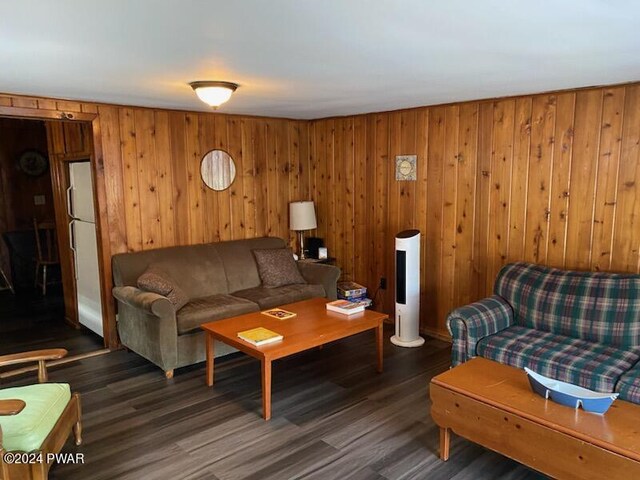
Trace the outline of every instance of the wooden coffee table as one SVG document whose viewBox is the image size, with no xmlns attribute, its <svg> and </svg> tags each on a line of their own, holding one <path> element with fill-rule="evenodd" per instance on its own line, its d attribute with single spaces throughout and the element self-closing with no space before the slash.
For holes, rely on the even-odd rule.
<svg viewBox="0 0 640 480">
<path fill-rule="evenodd" d="M 450 431 L 553 477 L 589 479 L 640 478 L 640 406 L 617 399 L 605 415 L 593 414 L 563 406 L 541 397 L 532 392 L 524 371 L 481 358 L 475 358 L 433 378 L 430 387 L 432 417 L 440 429 L 440 457 L 446 461 L 449 456 Z"/>
<path fill-rule="evenodd" d="M 208 323 L 202 325 L 206 338 L 206 384 L 213 387 L 214 379 L 214 339 L 230 345 L 262 362 L 263 418 L 268 421 L 271 416 L 271 389 L 272 361 L 282 358 L 369 330 L 375 330 L 377 349 L 377 371 L 382 373 L 383 361 L 383 321 L 389 317 L 385 314 L 369 310 L 349 316 L 327 311 L 325 305 L 328 300 L 324 298 L 316 298 L 281 306 L 280 308 L 297 313 L 297 317 L 287 320 L 277 320 L 257 312 Z M 264 327 L 280 334 L 285 338 L 281 341 L 257 347 L 237 337 L 236 333 L 257 327 Z"/>
</svg>

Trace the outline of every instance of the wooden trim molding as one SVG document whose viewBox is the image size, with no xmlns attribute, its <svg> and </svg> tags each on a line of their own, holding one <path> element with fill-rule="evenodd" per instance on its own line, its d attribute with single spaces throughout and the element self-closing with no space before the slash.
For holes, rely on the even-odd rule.
<svg viewBox="0 0 640 480">
<path fill-rule="evenodd" d="M 100 280 L 101 299 L 103 315 L 103 333 L 105 348 L 117 348 L 119 345 L 117 333 L 115 314 L 115 305 L 111 292 L 112 288 L 111 253 L 109 238 L 109 226 L 106 203 L 104 171 L 104 162 L 102 150 L 101 127 L 99 115 L 95 113 L 88 113 L 71 109 L 54 109 L 30 108 L 10 106 L 0 106 L 0 116 L 16 118 L 78 122 L 91 122 L 93 139 L 93 154 L 91 158 L 91 162 L 94 185 L 95 204 L 97 208 L 96 223 L 97 230 Z"/>
</svg>

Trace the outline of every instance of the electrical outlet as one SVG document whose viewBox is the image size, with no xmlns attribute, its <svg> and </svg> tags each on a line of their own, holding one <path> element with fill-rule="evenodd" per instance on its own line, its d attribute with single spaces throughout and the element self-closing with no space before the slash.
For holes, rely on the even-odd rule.
<svg viewBox="0 0 640 480">
<path fill-rule="evenodd" d="M 387 287 L 387 280 L 385 277 L 381 277 L 379 283 L 379 288 L 385 290 Z"/>
<path fill-rule="evenodd" d="M 46 202 L 45 197 L 44 195 L 34 195 L 34 205 L 38 205 L 37 206 L 41 205 L 45 205 Z"/>
</svg>

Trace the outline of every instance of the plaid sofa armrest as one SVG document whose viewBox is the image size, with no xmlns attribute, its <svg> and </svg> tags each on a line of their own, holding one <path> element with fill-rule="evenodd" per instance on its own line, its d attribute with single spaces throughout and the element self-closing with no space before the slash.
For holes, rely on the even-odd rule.
<svg viewBox="0 0 640 480">
<path fill-rule="evenodd" d="M 453 339 L 452 354 L 452 367 L 462 363 L 476 356 L 476 345 L 484 337 L 494 334 L 512 325 L 514 314 L 511 305 L 498 295 L 492 296 L 454 310 L 447 316 L 447 327 Z"/>
</svg>

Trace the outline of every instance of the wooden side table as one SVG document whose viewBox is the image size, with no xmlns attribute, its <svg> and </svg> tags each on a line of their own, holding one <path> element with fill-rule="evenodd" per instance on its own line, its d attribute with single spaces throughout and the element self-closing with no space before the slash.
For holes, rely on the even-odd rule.
<svg viewBox="0 0 640 480">
<path fill-rule="evenodd" d="M 322 264 L 335 265 L 336 259 L 335 257 L 330 257 L 323 259 L 319 259 L 307 258 L 298 260 L 299 262 L 306 263 L 315 263 Z"/>
</svg>

